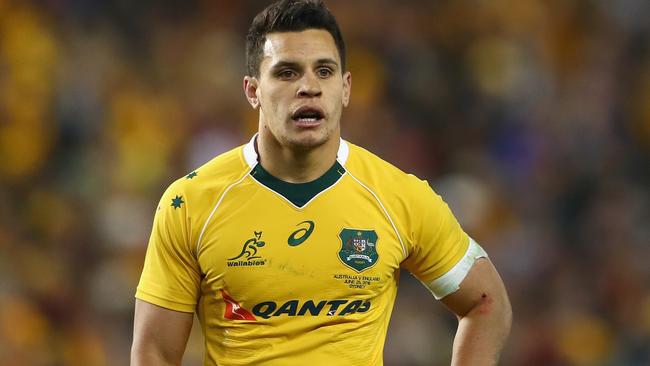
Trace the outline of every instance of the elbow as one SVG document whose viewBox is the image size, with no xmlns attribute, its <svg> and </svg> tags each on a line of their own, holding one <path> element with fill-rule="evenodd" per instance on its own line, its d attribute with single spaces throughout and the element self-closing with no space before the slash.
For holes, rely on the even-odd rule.
<svg viewBox="0 0 650 366">
<path fill-rule="evenodd" d="M 484 321 L 490 323 L 493 328 L 501 334 L 501 338 L 506 339 L 509 335 L 512 327 L 513 313 L 511 304 L 507 294 L 504 290 L 502 293 L 491 296 L 487 294 L 483 294 L 479 303 L 466 314 L 465 317 L 469 317 L 475 321 L 478 320 Z"/>
<path fill-rule="evenodd" d="M 507 338 L 509 335 L 511 330 L 513 318 L 513 312 L 511 304 L 507 296 L 506 296 L 504 305 L 503 310 L 503 318 L 504 334 L 504 338 Z"/>
<path fill-rule="evenodd" d="M 493 310 L 493 318 L 496 324 L 498 324 L 498 328 L 502 330 L 504 339 L 508 337 L 510 333 L 512 325 L 513 316 L 513 312 L 511 304 L 507 293 L 504 288 L 502 292 L 496 296 L 494 307 L 490 310 Z"/>
<path fill-rule="evenodd" d="M 493 315 L 494 323 L 497 328 L 501 330 L 502 337 L 504 340 L 508 338 L 511 330 L 513 318 L 513 312 L 512 307 L 510 301 L 506 292 L 504 290 L 503 295 L 499 296 L 499 302 L 498 300 L 495 305 L 498 305 L 493 308 Z"/>
</svg>

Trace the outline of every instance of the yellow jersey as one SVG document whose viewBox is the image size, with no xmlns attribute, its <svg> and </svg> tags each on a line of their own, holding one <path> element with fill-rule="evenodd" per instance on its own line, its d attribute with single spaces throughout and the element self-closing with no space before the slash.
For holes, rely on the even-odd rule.
<svg viewBox="0 0 650 366">
<path fill-rule="evenodd" d="M 286 183 L 272 176 L 258 163 L 254 139 L 249 143 L 221 155 L 170 185 L 162 197 L 156 213 L 141 278 L 136 294 L 138 299 L 172 310 L 197 313 L 205 340 L 205 365 L 382 365 L 383 346 L 399 280 L 400 268 L 405 268 L 423 282 L 439 298 L 456 290 L 478 254 L 472 240 L 464 233 L 448 207 L 426 182 L 403 172 L 364 149 L 341 140 L 335 165 L 318 180 L 302 184 Z"/>
</svg>

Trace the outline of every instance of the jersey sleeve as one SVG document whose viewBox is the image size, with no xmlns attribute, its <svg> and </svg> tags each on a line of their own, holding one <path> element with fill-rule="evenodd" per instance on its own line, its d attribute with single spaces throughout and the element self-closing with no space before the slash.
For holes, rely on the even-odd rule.
<svg viewBox="0 0 650 366">
<path fill-rule="evenodd" d="M 431 189 L 427 182 L 418 180 L 411 192 L 415 193 L 411 201 L 411 239 L 409 255 L 402 265 L 421 281 L 433 294 L 438 300 L 456 291 L 477 258 L 486 256 L 485 252 L 465 233 L 447 205 L 438 194 Z"/>
<path fill-rule="evenodd" d="M 192 248 L 191 241 L 190 227 L 187 217 L 187 198 L 178 185 L 172 184 L 163 195 L 158 206 L 154 219 L 152 231 L 148 245 L 143 270 L 135 296 L 139 299 L 168 309 L 185 312 L 194 312 L 200 292 L 200 270 Z"/>
</svg>

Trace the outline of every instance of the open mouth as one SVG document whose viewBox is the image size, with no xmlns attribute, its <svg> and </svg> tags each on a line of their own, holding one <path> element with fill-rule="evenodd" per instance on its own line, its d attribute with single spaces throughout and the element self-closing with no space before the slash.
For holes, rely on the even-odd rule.
<svg viewBox="0 0 650 366">
<path fill-rule="evenodd" d="M 301 124 L 310 125 L 316 124 L 321 122 L 324 118 L 324 112 L 320 108 L 304 106 L 297 109 L 292 115 L 292 120 L 297 122 Z"/>
</svg>

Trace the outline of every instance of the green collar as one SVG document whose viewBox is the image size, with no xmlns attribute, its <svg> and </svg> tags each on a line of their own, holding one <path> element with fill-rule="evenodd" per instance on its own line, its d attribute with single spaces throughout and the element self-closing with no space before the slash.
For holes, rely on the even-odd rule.
<svg viewBox="0 0 650 366">
<path fill-rule="evenodd" d="M 251 171 L 251 176 L 260 183 L 273 191 L 279 194 L 299 208 L 301 208 L 318 194 L 335 184 L 346 171 L 346 170 L 337 160 L 332 167 L 320 177 L 313 181 L 305 183 L 291 183 L 283 181 L 273 176 L 258 163 Z"/>
</svg>

